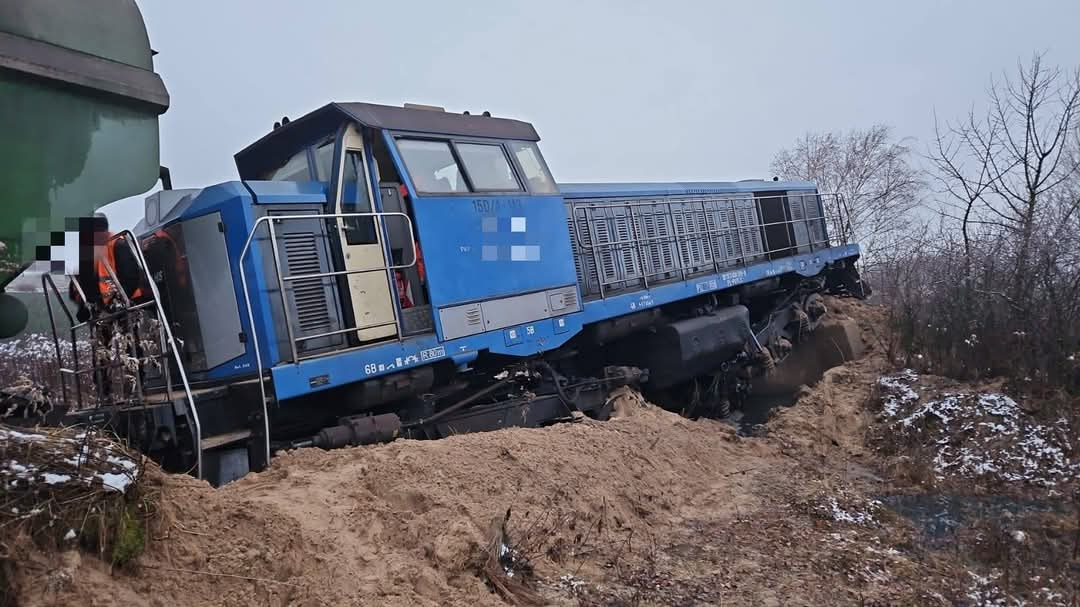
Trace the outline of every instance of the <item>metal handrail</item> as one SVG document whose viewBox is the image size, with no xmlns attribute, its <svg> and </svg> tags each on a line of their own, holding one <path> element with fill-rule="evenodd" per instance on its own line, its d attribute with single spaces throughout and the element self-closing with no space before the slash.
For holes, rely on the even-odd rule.
<svg viewBox="0 0 1080 607">
<path fill-rule="evenodd" d="M 297 340 L 294 335 L 284 288 L 285 280 L 315 279 L 324 277 L 385 271 L 392 287 L 393 283 L 392 271 L 416 266 L 417 260 L 415 239 L 412 221 L 407 214 L 399 212 L 367 212 L 363 213 L 329 213 L 286 215 L 266 215 L 258 218 L 252 226 L 238 259 L 240 277 L 247 312 L 249 329 L 255 354 L 263 412 L 266 460 L 269 461 L 271 454 L 268 403 L 260 345 L 255 323 L 250 291 L 244 264 L 256 234 L 263 223 L 267 225 L 282 306 L 292 354 L 292 363 L 299 359 L 296 348 Z M 356 217 L 378 218 L 381 235 L 386 233 L 385 219 L 389 216 L 398 216 L 403 218 L 407 223 L 413 260 L 409 264 L 387 265 L 377 268 L 349 270 L 328 273 L 282 276 L 273 220 L 324 219 L 342 219 Z M 395 304 L 395 325 L 400 329 L 400 321 Z M 356 326 L 341 331 L 345 333 L 362 330 Z"/>
<path fill-rule="evenodd" d="M 821 216 L 808 219 L 797 219 L 778 222 L 763 223 L 750 225 L 701 231 L 701 230 L 680 233 L 670 236 L 648 237 L 641 239 L 632 239 L 585 245 L 578 245 L 585 249 L 590 250 L 594 248 L 612 248 L 623 245 L 663 243 L 677 242 L 676 238 L 686 239 L 696 237 L 705 238 L 709 236 L 719 235 L 735 231 L 746 230 L 783 225 L 804 224 L 808 222 L 816 222 L 835 217 L 836 216 Z M 827 238 L 816 242 L 828 242 L 831 238 Z M 789 247 L 774 249 L 778 251 Z M 771 251 L 765 251 L 761 254 L 766 254 Z"/>
<path fill-rule="evenodd" d="M 574 202 L 571 206 L 573 219 L 577 219 L 577 210 L 581 209 L 586 211 L 599 209 L 624 208 L 665 205 L 670 209 L 673 204 L 686 204 L 705 201 L 698 196 L 692 198 L 655 200 L 650 201 L 620 202 L 633 199 L 610 199 L 603 202 Z M 839 214 L 825 214 L 815 217 L 807 217 L 804 210 L 804 218 L 777 222 L 759 223 L 742 226 L 736 226 L 703 232 L 699 231 L 683 233 L 688 236 L 710 234 L 716 235 L 735 231 L 801 223 L 805 224 L 832 219 L 841 220 Z M 634 239 L 602 243 L 598 246 L 603 246 L 657 242 L 673 242 L 672 237 L 649 237 L 641 241 Z M 728 197 L 713 199 L 708 202 L 737 202 L 756 201 L 773 198 L 793 197 L 795 196 L 779 196 L 757 197 L 750 198 Z M 575 239 L 578 247 L 590 251 L 594 245 L 587 245 L 581 239 L 578 221 L 573 221 Z M 670 211 L 681 215 L 695 214 L 703 211 L 679 209 Z M 806 194 L 805 196 L 825 197 L 835 196 L 842 201 L 840 194 Z M 708 216 L 710 210 L 706 209 L 703 212 Z M 670 215 L 669 211 L 660 214 Z"/>
<path fill-rule="evenodd" d="M 823 245 L 827 247 L 832 241 L 845 242 L 849 231 L 843 225 L 843 218 L 826 212 L 822 203 L 820 215 L 811 217 L 808 212 L 807 197 L 815 204 L 832 196 L 840 204 L 843 198 L 838 194 L 824 194 L 815 192 L 759 196 L 717 195 L 699 194 L 647 199 L 621 197 L 599 201 L 570 202 L 570 223 L 579 254 L 592 256 L 599 295 L 606 298 L 604 287 L 641 280 L 647 289 L 650 277 L 674 273 L 686 279 L 687 274 L 711 268 L 716 271 L 721 271 L 721 259 L 716 256 L 721 238 L 734 236 L 739 255 L 725 260 L 724 267 L 747 266 L 752 258 L 760 256 L 772 259 L 776 252 L 808 246 L 812 252 Z M 785 199 L 789 201 L 798 197 L 803 218 L 771 222 L 756 221 L 749 225 L 739 225 L 739 210 L 735 203 L 742 203 L 757 216 L 758 201 L 770 199 Z M 618 218 L 630 222 L 631 238 L 598 243 L 593 232 L 597 219 L 605 221 L 615 218 L 605 216 L 597 218 L 594 210 L 625 209 L 627 214 Z M 639 271 L 607 281 L 599 253 L 614 254 L 629 249 L 633 251 Z M 774 249 L 769 246 L 766 228 L 776 226 L 794 226 L 802 224 L 806 230 L 806 242 L 796 242 Z M 675 246 L 672 267 L 650 270 L 645 253 L 646 248 L 660 244 Z M 671 234 L 649 237 L 639 234 L 643 217 L 658 217 L 671 224 Z M 742 236 L 749 230 L 761 230 L 764 251 L 751 253 L 744 250 Z M 695 265 L 692 252 L 683 250 L 683 245 L 689 247 L 691 243 L 705 243 L 709 250 L 709 260 Z M 715 212 L 731 213 L 732 226 L 714 228 L 710 227 Z M 681 218 L 685 228 L 696 227 L 699 215 L 705 218 L 706 229 L 679 230 L 676 219 Z M 590 233 L 589 243 L 584 242 L 581 222 Z M 829 223 L 841 226 L 837 234 L 830 235 Z M 635 211 L 643 207 L 655 209 L 652 213 Z M 815 227 L 821 230 L 822 238 L 815 238 Z M 706 202 L 719 205 L 712 209 L 706 208 Z M 587 266 L 583 266 L 582 271 L 591 274 Z M 721 207 L 725 202 L 730 203 L 730 208 Z M 682 205 L 695 205 L 688 209 Z"/>
<path fill-rule="evenodd" d="M 117 277 L 114 268 L 107 262 L 103 263 L 107 273 L 125 304 L 122 309 L 81 323 L 75 323 L 73 317 L 50 274 L 46 273 L 42 275 L 43 290 L 47 283 L 61 304 L 70 325 L 74 370 L 69 370 L 76 378 L 76 390 L 79 390 L 78 377 L 81 372 L 79 368 L 76 335 L 77 329 L 128 315 L 133 311 L 153 305 L 157 311 L 159 325 L 167 340 L 166 346 L 172 352 L 183 387 L 193 425 L 193 435 L 196 457 L 196 477 L 202 478 L 201 424 L 195 402 L 171 327 L 161 302 L 160 293 L 150 273 L 149 267 L 136 238 L 130 230 L 124 230 L 110 237 L 110 243 L 122 239 L 132 252 L 145 280 L 145 285 L 151 293 L 151 301 L 130 306 L 130 300 Z M 52 308 L 48 291 L 45 295 L 56 347 L 58 367 L 64 371 Z M 78 294 L 84 302 L 89 301 L 77 278 L 72 277 Z M 172 379 L 166 379 L 166 388 L 170 401 L 172 397 Z M 62 391 L 66 399 L 66 388 L 61 378 Z M 94 371 L 99 366 L 92 364 L 89 371 Z"/>
</svg>

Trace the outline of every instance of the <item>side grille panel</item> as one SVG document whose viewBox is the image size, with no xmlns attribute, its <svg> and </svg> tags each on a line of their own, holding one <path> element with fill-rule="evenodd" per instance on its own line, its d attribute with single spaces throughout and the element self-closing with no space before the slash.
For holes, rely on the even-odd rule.
<svg viewBox="0 0 1080 607">
<path fill-rule="evenodd" d="M 329 331 L 332 325 L 326 290 L 320 278 L 292 281 L 291 289 L 295 307 L 295 315 L 300 333 L 306 335 Z M 321 267 L 315 234 L 308 232 L 296 232 L 283 235 L 282 239 L 285 252 L 285 258 L 288 275 L 315 274 L 321 272 Z"/>
</svg>

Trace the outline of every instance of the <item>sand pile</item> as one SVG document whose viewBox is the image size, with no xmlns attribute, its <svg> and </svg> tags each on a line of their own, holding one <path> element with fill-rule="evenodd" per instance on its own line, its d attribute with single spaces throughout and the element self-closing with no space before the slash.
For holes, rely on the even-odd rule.
<svg viewBox="0 0 1080 607">
<path fill-rule="evenodd" d="M 603 518 L 616 527 L 646 528 L 656 519 L 670 519 L 711 489 L 717 474 L 738 464 L 739 458 L 767 453 L 768 446 L 741 445 L 733 429 L 716 421 L 693 422 L 641 402 L 628 393 L 620 398 L 618 418 L 605 422 L 586 421 L 543 429 L 514 429 L 427 442 L 411 441 L 334 451 L 300 450 L 277 458 L 271 469 L 217 490 L 188 477 L 159 475 L 161 518 L 138 571 L 110 578 L 106 565 L 84 557 L 57 592 L 25 592 L 22 605 L 72 604 L 92 595 L 100 605 L 298 604 L 502 604 L 470 567 L 470 562 L 489 539 L 492 521 L 512 508 L 510 529 L 525 530 L 545 516 L 551 524 L 574 512 L 576 527 L 545 530 L 564 534 L 568 542 Z M 269 581 L 181 572 L 182 570 L 261 578 Z M 23 580 L 48 578 L 48 571 L 28 571 Z"/>
<path fill-rule="evenodd" d="M 406 441 L 326 452 L 306 448 L 276 458 L 270 469 L 217 490 L 188 477 L 145 472 L 157 513 L 149 523 L 147 548 L 135 567 L 112 571 L 104 561 L 74 551 L 39 554 L 20 565 L 12 594 L 22 607 L 62 605 L 188 606 L 463 605 L 551 604 L 560 605 L 751 605 L 950 604 L 967 590 L 954 561 L 918 547 L 913 529 L 874 501 L 888 486 L 865 439 L 876 417 L 868 406 L 885 365 L 870 328 L 880 320 L 880 310 L 832 300 L 830 310 L 860 320 L 869 355 L 828 372 L 790 408 L 778 410 L 758 437 L 741 438 L 730 424 L 709 420 L 692 421 L 652 406 L 628 389 L 616 394 L 617 416 L 606 422 L 583 421 L 540 429 L 511 429 L 426 442 Z M 502 585 L 519 584 L 523 593 L 507 595 L 491 585 L 492 570 L 503 569 Z M 506 534 L 506 555 L 493 540 Z"/>
</svg>

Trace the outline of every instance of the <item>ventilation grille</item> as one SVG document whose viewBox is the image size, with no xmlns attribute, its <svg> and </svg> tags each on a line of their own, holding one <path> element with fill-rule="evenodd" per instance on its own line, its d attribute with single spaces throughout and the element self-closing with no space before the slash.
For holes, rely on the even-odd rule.
<svg viewBox="0 0 1080 607">
<path fill-rule="evenodd" d="M 466 311 L 464 315 L 465 324 L 468 326 L 478 326 L 482 324 L 482 317 L 480 305 L 477 306 Z"/>
<path fill-rule="evenodd" d="M 291 289 L 297 326 L 302 334 L 328 331 L 332 325 L 326 290 L 320 278 L 291 280 Z M 315 234 L 310 232 L 295 232 L 283 235 L 285 257 L 288 275 L 293 276 L 308 274 L 316 274 L 322 272 Z"/>
<path fill-rule="evenodd" d="M 576 309 L 578 304 L 576 291 L 569 289 L 562 293 L 562 297 L 564 308 L 571 309 Z"/>
</svg>

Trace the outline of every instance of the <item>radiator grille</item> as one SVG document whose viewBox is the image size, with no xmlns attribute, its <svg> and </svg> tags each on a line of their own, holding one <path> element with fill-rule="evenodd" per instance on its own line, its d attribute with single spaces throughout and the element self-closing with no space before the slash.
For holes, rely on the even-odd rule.
<svg viewBox="0 0 1080 607">
<path fill-rule="evenodd" d="M 332 325 L 326 289 L 321 278 L 291 280 L 291 292 L 296 314 L 297 326 L 303 334 L 328 331 Z M 288 276 L 319 273 L 321 270 L 315 234 L 310 232 L 295 232 L 282 235 Z"/>
</svg>

